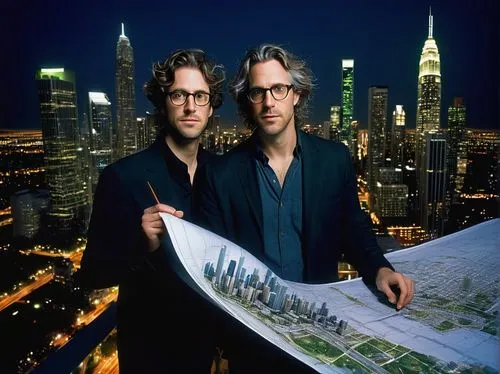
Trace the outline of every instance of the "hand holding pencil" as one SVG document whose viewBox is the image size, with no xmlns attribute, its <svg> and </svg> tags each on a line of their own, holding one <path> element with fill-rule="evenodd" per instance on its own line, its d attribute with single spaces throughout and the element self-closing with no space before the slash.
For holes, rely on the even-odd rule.
<svg viewBox="0 0 500 374">
<path fill-rule="evenodd" d="M 148 180 L 147 185 L 156 204 L 145 209 L 141 219 L 141 227 L 148 240 L 148 250 L 152 252 L 159 248 L 162 237 L 166 230 L 162 219 L 159 213 L 167 213 L 175 216 L 181 219 L 184 215 L 183 211 L 177 210 L 169 205 L 163 204 L 160 202 L 156 193 L 149 181 Z"/>
</svg>

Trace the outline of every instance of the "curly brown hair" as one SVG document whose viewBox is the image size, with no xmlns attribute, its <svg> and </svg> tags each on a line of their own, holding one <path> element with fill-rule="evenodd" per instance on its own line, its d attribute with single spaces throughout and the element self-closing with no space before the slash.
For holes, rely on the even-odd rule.
<svg viewBox="0 0 500 374">
<path fill-rule="evenodd" d="M 152 78 L 144 84 L 143 90 L 146 96 L 154 105 L 157 113 L 161 113 L 161 110 L 165 108 L 166 104 L 167 88 L 173 84 L 175 79 L 175 71 L 182 67 L 190 67 L 200 70 L 209 87 L 211 97 L 210 102 L 211 106 L 216 109 L 222 105 L 223 99 L 222 91 L 225 78 L 225 73 L 222 65 L 215 64 L 207 55 L 205 52 L 199 49 L 181 49 L 173 52 L 163 63 L 159 62 L 154 63 L 152 67 Z"/>
</svg>

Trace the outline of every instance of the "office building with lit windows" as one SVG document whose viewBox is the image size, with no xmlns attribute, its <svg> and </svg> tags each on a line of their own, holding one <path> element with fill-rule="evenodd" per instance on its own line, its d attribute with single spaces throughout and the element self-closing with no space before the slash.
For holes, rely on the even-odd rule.
<svg viewBox="0 0 500 374">
<path fill-rule="evenodd" d="M 391 163 L 393 167 L 402 168 L 404 167 L 404 147 L 405 127 L 406 117 L 404 109 L 402 105 L 396 105 L 392 115 L 392 122 L 390 140 L 390 144 L 391 150 L 390 154 L 391 158 Z"/>
<path fill-rule="evenodd" d="M 13 222 L 13 237 L 19 237 L 29 239 L 33 239 L 41 232 L 43 216 L 47 211 L 49 206 L 49 194 L 48 190 L 40 189 L 23 189 L 13 194 L 10 199 Z"/>
<path fill-rule="evenodd" d="M 375 206 L 375 201 L 380 168 L 384 167 L 385 157 L 385 132 L 387 121 L 388 87 L 384 86 L 370 86 L 368 94 L 368 151 L 367 174 L 368 190 L 369 188 L 372 203 L 371 206 Z"/>
<path fill-rule="evenodd" d="M 353 158 L 354 156 L 352 147 L 353 139 L 352 128 L 351 124 L 353 119 L 354 105 L 354 59 L 342 59 L 342 122 L 340 134 L 340 140 L 348 146 Z"/>
<path fill-rule="evenodd" d="M 112 118 L 111 103 L 107 95 L 102 92 L 89 92 L 89 136 L 90 158 L 91 158 L 90 167 L 91 187 L 92 197 L 98 182 L 99 176 L 103 169 L 112 162 L 113 139 L 112 132 Z"/>
<path fill-rule="evenodd" d="M 335 140 L 339 140 L 339 136 L 341 128 L 341 107 L 339 106 L 331 106 L 330 109 L 330 139 Z"/>
<path fill-rule="evenodd" d="M 56 239 L 68 239 L 84 229 L 84 210 L 86 206 L 86 199 L 81 176 L 80 164 L 77 159 L 78 135 L 78 122 L 77 103 L 74 74 L 63 68 L 43 68 L 36 71 L 36 79 L 40 108 L 40 115 L 43 138 L 46 183 L 49 191 L 51 205 L 48 215 L 48 233 Z"/>
<path fill-rule="evenodd" d="M 456 201 L 462 190 L 465 176 L 467 160 L 467 150 L 465 138 L 466 132 L 466 109 L 463 98 L 459 97 L 455 97 L 452 104 L 448 108 L 448 167 L 449 191 L 451 200 Z"/>
<path fill-rule="evenodd" d="M 447 185 L 447 172 L 446 168 L 447 164 L 447 145 L 446 136 L 443 132 L 432 131 L 425 133 L 424 142 L 424 146 L 420 162 L 421 168 L 420 172 L 419 195 L 420 204 L 419 208 L 421 225 L 430 234 L 430 239 L 434 239 L 443 235 L 444 225 L 447 218 L 445 214 L 446 210 L 445 200 Z"/>
<path fill-rule="evenodd" d="M 156 117 L 148 112 L 147 112 L 145 117 L 137 117 L 137 150 L 141 150 L 146 148 L 152 144 L 155 140 L 158 132 L 156 121 Z"/>
</svg>

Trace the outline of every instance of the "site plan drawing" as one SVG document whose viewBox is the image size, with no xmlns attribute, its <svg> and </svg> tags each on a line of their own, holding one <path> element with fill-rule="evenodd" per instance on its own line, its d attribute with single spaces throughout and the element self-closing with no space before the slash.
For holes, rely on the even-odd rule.
<svg viewBox="0 0 500 374">
<path fill-rule="evenodd" d="M 214 303 L 263 337 L 320 373 L 498 373 L 500 369 L 499 293 L 500 273 L 500 219 L 491 220 L 461 231 L 417 246 L 388 253 L 386 256 L 396 269 L 415 279 L 416 293 L 413 302 L 399 312 L 377 291 L 366 286 L 361 279 L 316 285 L 301 284 L 280 279 L 264 264 L 248 252 L 230 241 L 184 220 L 162 213 L 162 217 L 177 255 L 192 279 Z"/>
</svg>

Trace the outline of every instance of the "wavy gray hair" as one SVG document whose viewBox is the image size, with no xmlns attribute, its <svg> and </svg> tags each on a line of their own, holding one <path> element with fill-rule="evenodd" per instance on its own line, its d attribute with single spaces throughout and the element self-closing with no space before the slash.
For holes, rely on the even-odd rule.
<svg viewBox="0 0 500 374">
<path fill-rule="evenodd" d="M 247 94 L 249 87 L 249 75 L 251 67 L 260 62 L 266 62 L 272 60 L 278 61 L 288 73 L 290 77 L 290 84 L 294 85 L 294 90 L 300 94 L 300 99 L 295 108 L 295 125 L 297 126 L 303 122 L 307 116 L 308 112 L 308 102 L 310 99 L 314 85 L 314 79 L 312 73 L 304 61 L 277 45 L 269 44 L 264 44 L 249 50 L 242 61 L 235 77 L 229 84 L 229 91 L 231 95 L 235 100 L 238 106 L 238 112 L 242 116 L 246 126 L 251 129 L 255 129 L 256 125 L 251 116 L 249 109 Z"/>
</svg>

